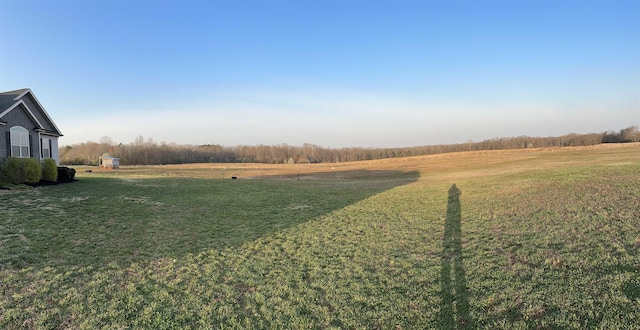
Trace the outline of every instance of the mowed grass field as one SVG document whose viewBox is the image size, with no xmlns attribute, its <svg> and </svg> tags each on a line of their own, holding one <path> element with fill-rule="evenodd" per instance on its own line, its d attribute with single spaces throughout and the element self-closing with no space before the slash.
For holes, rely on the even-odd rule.
<svg viewBox="0 0 640 330">
<path fill-rule="evenodd" d="M 95 328 L 328 329 L 408 329 L 479 328 L 494 329 L 565 328 L 640 329 L 640 143 L 577 148 L 473 152 L 340 164 L 284 165 L 213 164 L 135 167 L 89 173 L 78 167 L 77 183 L 0 191 L 0 328 Z"/>
</svg>

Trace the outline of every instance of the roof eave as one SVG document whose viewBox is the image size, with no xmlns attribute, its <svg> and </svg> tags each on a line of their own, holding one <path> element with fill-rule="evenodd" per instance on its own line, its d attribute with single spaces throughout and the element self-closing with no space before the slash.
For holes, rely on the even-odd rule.
<svg viewBox="0 0 640 330">
<path fill-rule="evenodd" d="M 0 118 L 12 110 L 19 105 L 23 104 L 34 120 L 38 124 L 39 128 L 43 127 L 41 124 L 26 105 L 22 99 L 25 95 L 30 94 L 32 98 L 40 109 L 42 113 L 52 126 L 55 130 L 55 135 L 59 136 L 63 136 L 60 130 L 55 123 L 48 114 L 44 108 L 30 88 L 26 88 L 24 89 L 15 91 L 22 91 L 22 93 L 13 98 L 14 103 L 9 106 L 9 107 L 4 110 L 0 109 Z M 4 125 L 7 123 L 0 121 L 0 125 Z"/>
<path fill-rule="evenodd" d="M 33 92 L 29 89 L 27 89 L 29 90 L 23 94 L 30 93 L 33 98 L 38 105 L 42 110 L 43 113 L 47 119 L 55 129 L 59 136 L 62 136 L 62 134 L 60 130 L 55 123 L 48 114 L 45 109 L 39 101 Z"/>
</svg>

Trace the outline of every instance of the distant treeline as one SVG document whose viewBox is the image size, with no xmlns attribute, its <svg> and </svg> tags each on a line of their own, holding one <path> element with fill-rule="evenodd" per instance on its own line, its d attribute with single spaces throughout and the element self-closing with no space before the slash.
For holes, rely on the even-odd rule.
<svg viewBox="0 0 640 330">
<path fill-rule="evenodd" d="M 112 156 L 119 157 L 121 165 L 148 165 L 200 163 L 324 163 L 358 161 L 434 154 L 478 150 L 499 150 L 548 147 L 586 146 L 604 143 L 639 142 L 638 126 L 633 126 L 616 132 L 581 134 L 570 134 L 558 137 L 530 137 L 526 136 L 490 139 L 479 142 L 470 142 L 457 144 L 397 148 L 346 148 L 334 149 L 306 143 L 301 146 L 291 146 L 286 144 L 272 145 L 258 145 L 252 146 L 244 145 L 229 147 L 216 144 L 200 145 L 180 145 L 173 143 L 157 143 L 150 138 L 145 140 L 141 135 L 134 142 L 127 144 L 116 144 L 108 137 L 102 137 L 99 142 L 89 142 L 61 147 L 59 151 L 61 164 L 70 165 L 97 165 L 99 156 L 108 153 Z"/>
</svg>

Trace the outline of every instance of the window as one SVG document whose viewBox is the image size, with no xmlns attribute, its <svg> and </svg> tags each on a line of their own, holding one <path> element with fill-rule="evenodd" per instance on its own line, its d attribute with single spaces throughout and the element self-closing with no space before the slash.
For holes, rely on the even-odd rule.
<svg viewBox="0 0 640 330">
<path fill-rule="evenodd" d="M 41 146 L 41 158 L 51 158 L 51 140 L 47 138 L 41 138 L 40 144 Z"/>
<path fill-rule="evenodd" d="M 11 156 L 21 158 L 30 158 L 29 134 L 28 130 L 20 126 L 15 126 L 10 128 L 11 154 Z"/>
</svg>

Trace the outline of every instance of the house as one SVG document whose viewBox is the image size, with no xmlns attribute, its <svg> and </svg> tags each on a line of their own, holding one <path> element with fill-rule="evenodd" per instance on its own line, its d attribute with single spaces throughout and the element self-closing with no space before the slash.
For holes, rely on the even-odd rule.
<svg viewBox="0 0 640 330">
<path fill-rule="evenodd" d="M 0 93 L 0 164 L 8 157 L 29 158 L 40 160 L 47 158 L 53 158 L 59 165 L 58 144 L 58 139 L 62 134 L 31 90 L 27 88 L 18 90 Z"/>
<path fill-rule="evenodd" d="M 106 153 L 107 154 L 102 154 L 104 155 L 99 158 L 99 166 L 100 168 L 109 169 L 119 169 L 119 158 L 113 157 Z"/>
</svg>

